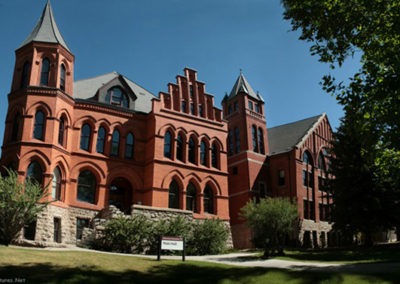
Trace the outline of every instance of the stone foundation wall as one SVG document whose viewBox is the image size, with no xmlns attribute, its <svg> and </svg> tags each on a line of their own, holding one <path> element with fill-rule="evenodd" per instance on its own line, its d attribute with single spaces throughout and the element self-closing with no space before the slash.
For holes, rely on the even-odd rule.
<svg viewBox="0 0 400 284">
<path fill-rule="evenodd" d="M 332 229 L 332 223 L 324 222 L 325 221 L 316 222 L 312 220 L 308 220 L 304 219 L 301 224 L 299 234 L 299 241 L 302 246 L 315 248 L 316 247 L 324 248 L 327 247 L 329 242 L 328 237 L 329 233 Z"/>
</svg>

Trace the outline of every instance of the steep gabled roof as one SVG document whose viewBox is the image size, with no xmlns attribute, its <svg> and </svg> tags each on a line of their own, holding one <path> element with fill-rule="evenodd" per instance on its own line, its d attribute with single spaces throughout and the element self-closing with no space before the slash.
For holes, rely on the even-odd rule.
<svg viewBox="0 0 400 284">
<path fill-rule="evenodd" d="M 268 129 L 268 135 L 270 154 L 272 155 L 287 152 L 291 150 L 295 147 L 300 145 L 309 132 L 322 118 L 326 116 L 324 113 L 320 115 L 308 118 L 298 121 L 274 127 Z"/>
<path fill-rule="evenodd" d="M 74 84 L 74 98 L 88 100 L 94 98 L 97 92 L 100 88 L 116 78 L 121 77 L 137 97 L 135 101 L 135 106 L 133 110 L 135 111 L 147 113 L 151 112 L 152 104 L 152 99 L 157 98 L 151 93 L 138 85 L 132 81 L 116 72 L 113 72 L 105 74 L 96 77 L 77 81 Z"/>
<path fill-rule="evenodd" d="M 237 94 L 242 92 L 246 94 L 255 99 L 263 101 L 262 97 L 258 94 L 254 92 L 254 91 L 244 76 L 242 72 L 241 72 L 232 89 L 228 97 L 228 99 L 230 99 L 236 96 L 237 96 Z"/>
<path fill-rule="evenodd" d="M 50 2 L 49 0 L 46 5 L 40 18 L 35 27 L 28 37 L 23 42 L 20 47 L 24 46 L 31 42 L 57 43 L 61 45 L 69 51 L 70 51 L 61 34 L 58 28 L 54 18 L 53 13 Z"/>
</svg>

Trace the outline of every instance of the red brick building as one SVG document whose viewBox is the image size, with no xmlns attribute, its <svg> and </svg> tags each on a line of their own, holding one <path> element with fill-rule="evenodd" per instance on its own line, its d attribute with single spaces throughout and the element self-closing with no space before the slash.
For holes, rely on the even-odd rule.
<svg viewBox="0 0 400 284">
<path fill-rule="evenodd" d="M 16 169 L 21 180 L 30 177 L 49 187 L 49 200 L 54 200 L 34 223 L 26 226 L 23 237 L 37 241 L 73 243 L 81 237 L 81 231 L 100 212 L 111 204 L 128 214 L 135 210 L 165 210 L 178 214 L 188 214 L 195 219 L 218 218 L 230 223 L 235 247 L 251 247 L 251 234 L 237 214 L 249 199 L 270 196 L 288 196 L 298 205 L 301 222 L 300 239 L 306 243 L 324 245 L 331 225 L 326 221 L 331 199 L 318 187 L 326 177 L 326 152 L 332 132 L 326 114 L 283 126 L 267 129 L 263 98 L 255 93 L 243 75 L 239 76 L 231 92 L 222 102 L 223 112 L 214 105 L 214 97 L 206 92 L 205 83 L 198 81 L 196 71 L 185 67 L 183 75 L 177 75 L 175 83 L 168 84 L 168 90 L 156 96 L 124 76 L 115 72 L 84 80 L 74 82 L 74 56 L 59 31 L 48 2 L 37 25 L 17 50 L 12 86 L 8 99 L 8 109 L 0 164 Z"/>
</svg>

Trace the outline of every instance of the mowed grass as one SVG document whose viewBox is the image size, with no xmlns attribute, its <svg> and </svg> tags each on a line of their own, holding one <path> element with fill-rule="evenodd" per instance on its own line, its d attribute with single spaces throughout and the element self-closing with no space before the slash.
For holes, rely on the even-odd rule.
<svg viewBox="0 0 400 284">
<path fill-rule="evenodd" d="M 6 247 L 0 246 L 0 283 L 7 283 L 4 281 L 14 281 L 9 283 L 45 283 L 201 283 L 205 284 L 212 283 L 228 284 L 233 283 L 345 283 L 398 283 L 400 276 L 400 272 L 371 274 L 367 273 L 342 273 L 334 271 L 299 271 L 262 268 L 248 268 L 204 262 L 169 260 L 158 261 L 154 259 L 141 258 L 127 255 L 119 255 L 82 251 L 52 251 L 40 249 L 31 249 L 15 247 Z"/>
</svg>

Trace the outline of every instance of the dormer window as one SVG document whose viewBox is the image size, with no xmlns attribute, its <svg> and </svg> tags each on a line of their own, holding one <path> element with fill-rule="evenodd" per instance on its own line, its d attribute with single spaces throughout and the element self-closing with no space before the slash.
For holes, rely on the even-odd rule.
<svg viewBox="0 0 400 284">
<path fill-rule="evenodd" d="M 123 92 L 121 88 L 117 87 L 114 87 L 109 90 L 108 91 L 106 96 L 105 99 L 106 102 L 111 104 L 112 105 L 120 106 L 126 108 L 130 107 L 129 106 L 129 103 L 128 96 Z"/>
</svg>

